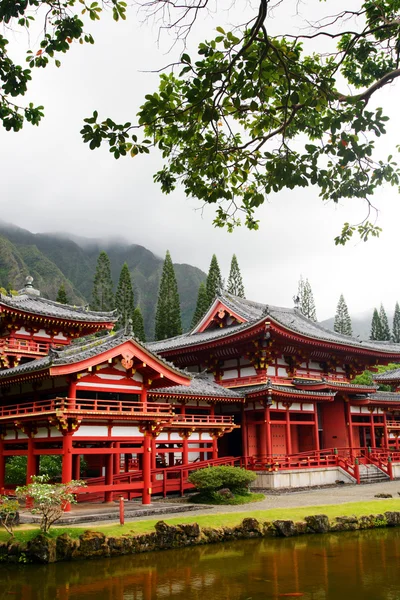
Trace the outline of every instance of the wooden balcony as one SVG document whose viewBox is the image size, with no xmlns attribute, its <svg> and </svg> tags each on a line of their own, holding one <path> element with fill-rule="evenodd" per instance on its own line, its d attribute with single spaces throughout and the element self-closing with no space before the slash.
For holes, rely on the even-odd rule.
<svg viewBox="0 0 400 600">
<path fill-rule="evenodd" d="M 48 354 L 49 348 L 52 344 L 49 342 L 35 342 L 30 340 L 8 339 L 0 339 L 0 353 L 9 356 L 24 356 L 28 357 L 39 356 L 45 356 Z"/>
<path fill-rule="evenodd" d="M 400 421 L 391 421 L 387 420 L 386 425 L 388 430 L 400 430 Z"/>
<path fill-rule="evenodd" d="M 173 411 L 173 406 L 167 403 L 150 402 L 140 402 L 132 400 L 111 400 L 60 398 L 0 406 L 0 423 L 19 421 L 36 421 L 53 416 L 67 418 L 83 418 L 87 420 L 94 418 L 98 420 L 109 419 L 120 420 L 155 421 L 171 428 L 213 429 L 218 428 L 226 429 L 235 427 L 232 416 L 212 415 L 176 415 Z"/>
</svg>

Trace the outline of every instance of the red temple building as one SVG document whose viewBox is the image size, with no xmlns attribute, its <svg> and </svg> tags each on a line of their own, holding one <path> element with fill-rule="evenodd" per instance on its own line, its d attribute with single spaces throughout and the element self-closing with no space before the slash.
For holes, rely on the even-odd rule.
<svg viewBox="0 0 400 600">
<path fill-rule="evenodd" d="M 62 455 L 62 481 L 84 478 L 88 486 L 79 491 L 79 500 L 111 500 L 120 495 L 150 503 L 152 494 L 189 490 L 188 473 L 207 464 L 238 464 L 259 471 L 259 487 L 331 483 L 337 479 L 359 483 L 365 476 L 384 479 L 396 477 L 399 467 L 400 393 L 378 392 L 377 387 L 352 384 L 353 377 L 365 369 L 376 370 L 376 365 L 400 361 L 400 345 L 386 342 L 365 342 L 330 331 L 304 317 L 297 309 L 276 308 L 224 294 L 215 301 L 197 327 L 185 335 L 143 345 L 128 331 L 111 332 L 116 315 L 67 306 L 41 298 L 30 281 L 17 297 L 0 296 L 0 349 L 3 368 L 0 372 L 0 491 L 5 489 L 6 457 L 18 455 L 27 456 L 27 481 L 38 472 L 41 455 Z M 81 472 L 81 457 L 85 458 L 85 472 Z"/>
</svg>

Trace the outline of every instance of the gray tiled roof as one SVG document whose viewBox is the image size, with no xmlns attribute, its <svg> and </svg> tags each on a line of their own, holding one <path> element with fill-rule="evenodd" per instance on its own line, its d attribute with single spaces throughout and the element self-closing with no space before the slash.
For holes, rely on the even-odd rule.
<svg viewBox="0 0 400 600">
<path fill-rule="evenodd" d="M 376 381 L 381 382 L 387 381 L 387 382 L 400 380 L 400 368 L 396 368 L 398 369 L 393 369 L 376 375 L 372 378 Z"/>
<path fill-rule="evenodd" d="M 330 398 L 335 394 L 323 391 L 317 391 L 301 390 L 292 386 L 278 385 L 265 383 L 267 384 L 263 384 L 254 386 L 248 386 L 240 388 L 240 391 L 246 395 L 246 397 L 253 393 L 274 391 L 281 392 L 285 392 L 290 393 L 296 396 L 298 395 L 303 396 L 318 396 L 324 398 Z"/>
<path fill-rule="evenodd" d="M 207 375 L 199 374 L 198 375 L 194 375 L 189 386 L 173 386 L 155 389 L 149 391 L 150 396 L 151 395 L 159 393 L 165 394 L 178 395 L 199 396 L 232 399 L 243 400 L 244 396 L 241 392 L 232 390 L 225 388 L 209 378 Z"/>
<path fill-rule="evenodd" d="M 379 391 L 377 392 L 369 395 L 368 398 L 371 401 L 379 401 L 383 402 L 388 401 L 393 402 L 399 402 L 400 404 L 400 393 L 392 392 Z"/>
<path fill-rule="evenodd" d="M 46 357 L 28 362 L 9 369 L 0 370 L 0 380 L 19 375 L 36 372 L 54 366 L 73 364 L 94 357 L 118 346 L 127 341 L 132 340 L 140 346 L 147 354 L 163 364 L 176 373 L 179 373 L 189 378 L 191 377 L 187 371 L 183 371 L 158 355 L 154 353 L 130 334 L 123 330 L 116 333 L 93 339 L 80 341 L 69 346 L 65 349 L 59 350 L 51 348 L 48 355 Z"/>
<path fill-rule="evenodd" d="M 247 328 L 267 318 L 283 326 L 288 330 L 306 337 L 325 342 L 362 349 L 381 352 L 392 355 L 396 354 L 400 356 L 400 345 L 392 342 L 364 341 L 354 337 L 337 333 L 318 324 L 305 317 L 298 309 L 272 306 L 251 301 L 223 292 L 219 299 L 229 308 L 245 320 L 244 324 L 198 333 L 190 332 L 184 335 L 151 344 L 152 349 L 156 351 L 162 351 L 189 346 L 194 346 L 200 343 L 222 338 Z"/>
<path fill-rule="evenodd" d="M 298 386 L 306 385 L 311 387 L 312 385 L 319 386 L 323 385 L 329 389 L 345 389 L 363 389 L 367 390 L 376 389 L 378 387 L 372 384 L 371 385 L 355 384 L 344 381 L 342 382 L 338 380 L 336 381 L 327 380 L 323 378 L 318 380 L 298 378 L 293 378 L 292 381 L 293 385 Z"/>
<path fill-rule="evenodd" d="M 13 309 L 44 316 L 68 320 L 84 322 L 100 322 L 104 323 L 115 322 L 117 318 L 115 312 L 99 312 L 88 310 L 84 307 L 79 307 L 63 304 L 37 296 L 30 294 L 23 294 L 15 296 L 7 296 L 0 293 L 0 305 Z"/>
</svg>

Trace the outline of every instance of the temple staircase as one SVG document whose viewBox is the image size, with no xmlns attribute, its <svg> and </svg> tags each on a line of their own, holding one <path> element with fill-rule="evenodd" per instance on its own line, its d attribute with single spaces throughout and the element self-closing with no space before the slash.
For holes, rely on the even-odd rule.
<svg viewBox="0 0 400 600">
<path fill-rule="evenodd" d="M 365 484 L 380 483 L 390 481 L 390 476 L 374 464 L 359 464 L 360 484 Z"/>
</svg>

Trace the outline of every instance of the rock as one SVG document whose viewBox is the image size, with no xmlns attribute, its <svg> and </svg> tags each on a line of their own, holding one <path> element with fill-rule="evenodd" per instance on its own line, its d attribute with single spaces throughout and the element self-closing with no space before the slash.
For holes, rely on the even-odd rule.
<svg viewBox="0 0 400 600">
<path fill-rule="evenodd" d="M 120 537 L 111 537 L 107 538 L 107 542 L 111 557 L 112 556 L 117 556 L 129 554 L 132 552 L 132 548 L 133 546 L 132 542 L 132 538 L 128 536 L 124 536 Z"/>
<path fill-rule="evenodd" d="M 224 536 L 224 533 L 222 529 L 210 528 L 204 527 L 206 528 L 202 528 L 202 536 L 204 540 L 205 543 L 217 543 L 222 541 Z"/>
<path fill-rule="evenodd" d="M 239 527 L 246 533 L 251 533 L 258 534 L 260 537 L 262 531 L 261 526 L 258 520 L 254 518 L 245 518 Z"/>
<path fill-rule="evenodd" d="M 79 546 L 73 551 L 72 558 L 92 558 L 109 556 L 109 549 L 106 543 L 106 537 L 102 532 L 86 531 L 79 538 Z"/>
<path fill-rule="evenodd" d="M 336 517 L 334 523 L 330 527 L 330 531 L 352 531 L 357 530 L 360 528 L 358 520 L 356 516 L 345 516 L 341 517 Z"/>
<path fill-rule="evenodd" d="M 298 534 L 294 522 L 290 520 L 273 520 L 273 524 L 279 536 L 284 537 L 291 537 Z"/>
<path fill-rule="evenodd" d="M 190 538 L 199 538 L 200 536 L 201 531 L 199 526 L 196 522 L 192 524 L 181 524 L 180 526 L 185 535 L 189 537 Z"/>
<path fill-rule="evenodd" d="M 389 527 L 400 526 L 400 512 L 396 512 L 388 511 L 384 513 L 385 519 L 386 517 L 387 524 Z"/>
<path fill-rule="evenodd" d="M 301 535 L 307 533 L 307 523 L 304 521 L 299 521 L 294 524 L 296 529 L 296 533 L 299 535 Z"/>
<path fill-rule="evenodd" d="M 50 538 L 43 534 L 40 534 L 28 542 L 27 547 L 27 554 L 30 560 L 34 562 L 38 562 L 44 564 L 56 562 L 57 559 L 56 554 L 56 540 Z M 10 553 L 10 546 L 9 548 L 9 555 Z"/>
<path fill-rule="evenodd" d="M 359 524 L 359 528 L 362 529 L 371 529 L 375 527 L 375 520 L 373 516 L 372 515 L 368 516 L 364 515 L 365 516 L 361 516 L 358 518 Z"/>
<path fill-rule="evenodd" d="M 56 561 L 67 561 L 72 559 L 73 552 L 74 552 L 77 546 L 77 541 L 72 539 L 69 535 L 65 533 L 57 537 L 56 542 Z"/>
<path fill-rule="evenodd" d="M 394 497 L 390 494 L 383 493 L 379 493 L 374 495 L 375 498 L 391 498 Z"/>
<path fill-rule="evenodd" d="M 262 524 L 262 533 L 263 537 L 276 537 L 278 536 L 278 532 L 275 527 L 273 523 L 267 521 Z"/>
<path fill-rule="evenodd" d="M 226 499 L 230 499 L 234 498 L 234 495 L 229 488 L 224 488 L 218 491 L 217 490 L 217 495 L 218 495 Z"/>
<path fill-rule="evenodd" d="M 312 533 L 326 533 L 330 530 L 329 520 L 326 515 L 314 515 L 310 516 L 306 516 L 305 521 L 307 524 L 307 532 Z"/>
</svg>

